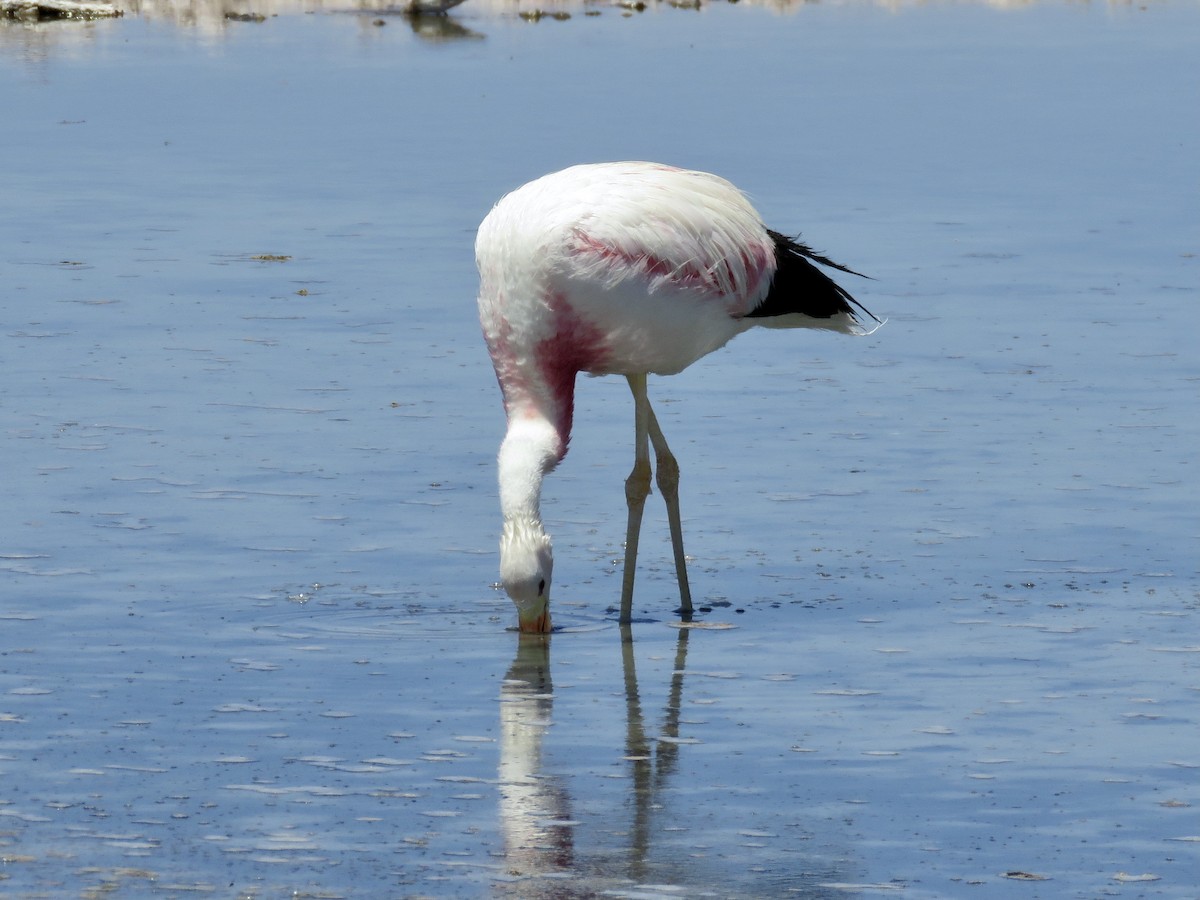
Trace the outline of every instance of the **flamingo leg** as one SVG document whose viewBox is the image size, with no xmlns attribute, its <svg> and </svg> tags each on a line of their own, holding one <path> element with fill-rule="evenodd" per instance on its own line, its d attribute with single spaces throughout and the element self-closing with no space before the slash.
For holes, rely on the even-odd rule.
<svg viewBox="0 0 1200 900">
<path fill-rule="evenodd" d="M 677 611 L 684 619 L 689 619 L 693 610 L 686 568 L 686 559 L 684 550 L 678 489 L 680 471 L 677 461 L 667 444 L 665 437 L 652 410 L 647 402 L 649 418 L 649 438 L 656 453 L 656 481 L 666 505 L 673 548 L 674 558 L 681 603 Z"/>
<path fill-rule="evenodd" d="M 631 622 L 632 600 L 636 566 L 636 560 L 645 501 L 650 492 L 651 472 L 649 457 L 648 427 L 651 416 L 646 386 L 646 374 L 626 376 L 635 400 L 635 460 L 633 469 L 627 479 L 625 485 L 628 514 L 620 615 L 618 620 L 622 625 Z"/>
</svg>

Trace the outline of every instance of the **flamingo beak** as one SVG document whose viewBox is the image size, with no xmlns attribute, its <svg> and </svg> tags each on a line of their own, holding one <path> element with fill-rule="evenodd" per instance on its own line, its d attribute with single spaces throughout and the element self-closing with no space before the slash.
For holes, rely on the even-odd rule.
<svg viewBox="0 0 1200 900">
<path fill-rule="evenodd" d="M 548 605 L 541 605 L 540 610 L 534 609 L 527 612 L 518 611 L 518 625 L 520 633 L 547 634 L 551 632 L 551 620 Z"/>
</svg>

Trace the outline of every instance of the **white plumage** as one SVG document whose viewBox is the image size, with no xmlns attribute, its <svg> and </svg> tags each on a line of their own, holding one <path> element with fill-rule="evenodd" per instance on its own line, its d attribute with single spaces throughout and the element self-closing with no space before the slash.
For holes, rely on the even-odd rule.
<svg viewBox="0 0 1200 900">
<path fill-rule="evenodd" d="M 635 466 L 625 486 L 629 509 L 620 621 L 629 622 L 640 521 L 650 486 L 649 443 L 655 446 L 659 486 L 667 503 L 683 614 L 691 612 L 677 496 L 678 468 L 651 410 L 646 392 L 646 373 L 673 375 L 754 325 L 819 328 L 862 334 L 858 311 L 871 315 L 814 265 L 813 261 L 848 271 L 799 243 L 767 229 L 747 199 L 728 182 L 714 175 L 645 162 L 580 165 L 538 179 L 505 196 L 481 223 L 475 246 L 481 281 L 479 305 L 481 323 L 503 395 L 509 426 L 499 454 L 500 499 L 504 522 L 501 540 L 501 581 L 517 607 L 521 631 L 550 631 L 551 543 L 542 526 L 539 503 L 543 478 L 565 456 L 570 434 L 576 374 L 625 374 L 635 397 Z"/>
</svg>

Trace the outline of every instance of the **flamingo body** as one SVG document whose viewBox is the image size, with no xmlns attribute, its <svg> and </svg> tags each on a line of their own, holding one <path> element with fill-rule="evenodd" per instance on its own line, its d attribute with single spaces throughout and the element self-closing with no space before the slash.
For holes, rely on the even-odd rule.
<svg viewBox="0 0 1200 900">
<path fill-rule="evenodd" d="M 645 374 L 673 375 L 753 326 L 820 328 L 862 334 L 856 301 L 813 264 L 812 260 L 849 271 L 767 228 L 741 191 L 715 175 L 640 161 L 577 166 L 539 178 L 502 198 L 479 226 L 475 252 L 481 279 L 479 306 L 482 328 L 503 395 L 509 426 L 499 454 L 499 478 L 504 527 L 501 539 L 501 580 L 517 607 L 521 631 L 548 631 L 552 553 L 539 510 L 542 479 L 566 454 L 571 428 L 576 374 L 625 374 L 634 392 L 636 409 L 635 470 L 626 486 L 630 509 L 621 621 L 628 621 L 641 506 L 649 489 L 648 439 L 658 455 L 659 485 L 668 504 L 684 611 L 690 610 L 677 505 L 677 469 L 645 396 Z"/>
</svg>

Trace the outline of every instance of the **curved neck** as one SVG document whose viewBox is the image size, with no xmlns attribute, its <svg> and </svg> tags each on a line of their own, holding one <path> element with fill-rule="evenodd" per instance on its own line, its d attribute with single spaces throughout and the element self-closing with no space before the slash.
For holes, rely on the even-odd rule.
<svg viewBox="0 0 1200 900">
<path fill-rule="evenodd" d="M 510 417 L 508 430 L 500 448 L 498 464 L 501 508 L 505 521 L 520 520 L 540 523 L 540 493 L 544 476 L 554 468 L 565 452 L 565 445 L 557 430 L 548 420 L 532 412 L 518 412 Z"/>
</svg>

